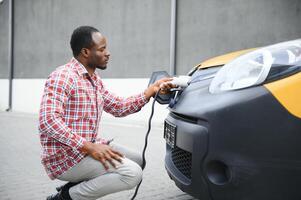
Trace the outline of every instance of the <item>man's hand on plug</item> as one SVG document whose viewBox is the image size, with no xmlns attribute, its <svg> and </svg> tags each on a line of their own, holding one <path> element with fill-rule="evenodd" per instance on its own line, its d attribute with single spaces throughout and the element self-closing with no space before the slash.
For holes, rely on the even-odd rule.
<svg viewBox="0 0 301 200">
<path fill-rule="evenodd" d="M 160 88 L 160 94 L 165 94 L 169 93 L 171 88 L 175 88 L 178 87 L 170 82 L 174 79 L 172 78 L 163 78 L 159 80 L 152 84 L 146 89 L 144 93 L 146 98 L 149 100 L 150 98 L 155 96 L 155 95 L 159 90 Z"/>
</svg>

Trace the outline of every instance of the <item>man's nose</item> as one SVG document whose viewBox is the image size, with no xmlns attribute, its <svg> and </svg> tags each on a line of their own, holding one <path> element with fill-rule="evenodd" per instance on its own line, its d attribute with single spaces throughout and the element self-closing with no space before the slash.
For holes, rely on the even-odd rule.
<svg viewBox="0 0 301 200">
<path fill-rule="evenodd" d="M 106 54 L 107 55 L 105 56 L 110 57 L 110 53 L 107 49 Z"/>
</svg>

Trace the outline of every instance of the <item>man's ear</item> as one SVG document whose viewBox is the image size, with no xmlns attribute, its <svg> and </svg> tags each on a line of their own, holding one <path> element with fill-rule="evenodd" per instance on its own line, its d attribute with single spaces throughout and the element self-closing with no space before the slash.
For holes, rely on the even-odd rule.
<svg viewBox="0 0 301 200">
<path fill-rule="evenodd" d="M 89 58 L 90 50 L 86 48 L 82 48 L 81 51 L 81 55 L 82 53 L 83 57 L 87 58 L 88 56 Z"/>
</svg>

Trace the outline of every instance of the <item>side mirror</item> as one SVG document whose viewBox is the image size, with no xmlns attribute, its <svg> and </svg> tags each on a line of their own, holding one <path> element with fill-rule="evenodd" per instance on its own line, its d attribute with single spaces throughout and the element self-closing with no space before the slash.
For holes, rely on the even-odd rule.
<svg viewBox="0 0 301 200">
<path fill-rule="evenodd" d="M 149 86 L 154 83 L 158 80 L 166 77 L 172 77 L 165 71 L 155 71 L 157 72 L 153 72 L 151 78 L 150 78 L 148 86 Z M 161 95 L 163 94 L 159 94 L 157 97 L 156 101 L 161 104 L 169 104 L 170 100 L 173 98 L 175 93 L 174 92 L 170 92 L 172 93 Z"/>
</svg>

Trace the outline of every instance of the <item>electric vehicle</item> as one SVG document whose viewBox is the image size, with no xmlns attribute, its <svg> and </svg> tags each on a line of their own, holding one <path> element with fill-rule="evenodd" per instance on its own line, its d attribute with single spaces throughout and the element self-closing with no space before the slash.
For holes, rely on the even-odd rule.
<svg viewBox="0 0 301 200">
<path fill-rule="evenodd" d="M 189 86 L 174 92 L 169 98 L 169 113 L 164 123 L 164 137 L 166 141 L 166 148 L 165 167 L 170 177 L 181 190 L 201 200 L 301 200 L 301 194 L 301 56 L 301 39 L 300 39 L 263 47 L 240 51 L 221 56 L 205 61 L 198 65 L 189 73 L 190 79 Z"/>
</svg>

